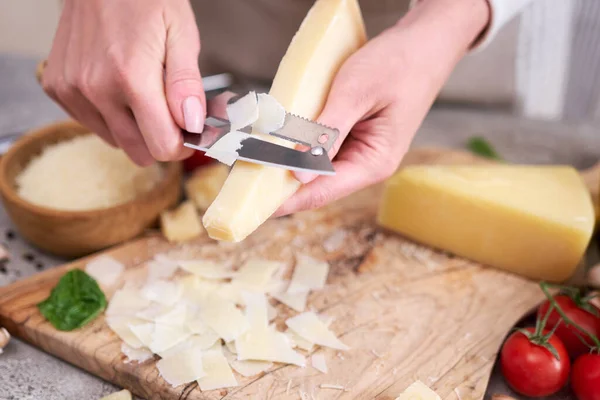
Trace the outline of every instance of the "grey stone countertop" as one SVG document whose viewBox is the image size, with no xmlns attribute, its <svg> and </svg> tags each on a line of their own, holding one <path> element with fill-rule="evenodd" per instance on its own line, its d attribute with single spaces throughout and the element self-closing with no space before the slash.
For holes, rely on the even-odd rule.
<svg viewBox="0 0 600 400">
<path fill-rule="evenodd" d="M 600 155 L 599 125 L 587 124 L 572 125 L 567 123 L 525 120 L 505 113 L 481 109 L 451 108 L 437 106 L 430 113 L 416 137 L 414 146 L 427 145 L 461 147 L 470 136 L 479 135 L 486 137 L 504 157 L 513 162 L 534 163 L 568 163 L 583 169 L 597 162 Z M 39 350 L 17 339 L 13 338 L 0 358 L 0 400 L 92 400 L 120 389 L 108 383 Z M 36 60 L 0 54 L 0 139 L 47 123 L 65 118 L 65 114 L 45 96 L 35 80 Z M 0 268 L 0 287 L 45 269 L 61 264 L 63 260 L 49 256 L 30 246 L 19 238 L 4 210 L 0 206 L 0 242 L 10 251 L 12 258 Z M 505 387 L 499 374 L 494 371 L 488 393 L 507 393 L 519 398 Z M 567 394 L 552 399 L 569 399 Z"/>
</svg>

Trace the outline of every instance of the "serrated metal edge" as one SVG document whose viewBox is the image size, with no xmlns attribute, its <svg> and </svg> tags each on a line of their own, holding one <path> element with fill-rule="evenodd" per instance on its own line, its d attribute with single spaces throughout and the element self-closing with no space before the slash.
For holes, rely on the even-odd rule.
<svg viewBox="0 0 600 400">
<path fill-rule="evenodd" d="M 316 121 L 309 119 L 293 113 L 286 113 L 296 118 L 302 119 L 303 120 L 309 123 L 318 125 L 330 130 L 339 131 L 337 128 L 335 128 L 328 126 Z"/>
</svg>

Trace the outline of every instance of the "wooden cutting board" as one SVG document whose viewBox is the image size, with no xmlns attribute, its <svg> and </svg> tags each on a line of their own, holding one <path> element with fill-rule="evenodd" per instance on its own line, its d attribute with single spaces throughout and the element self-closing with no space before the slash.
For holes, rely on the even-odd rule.
<svg viewBox="0 0 600 400">
<path fill-rule="evenodd" d="M 309 399 L 393 399 L 417 378 L 429 385 L 444 399 L 479 399 L 483 397 L 495 358 L 503 339 L 515 322 L 542 300 L 543 296 L 534 282 L 420 246 L 395 234 L 381 231 L 374 223 L 381 186 L 375 186 L 326 208 L 268 222 L 241 244 L 218 243 L 203 237 L 176 250 L 208 257 L 239 261 L 252 255 L 290 262 L 297 251 L 329 260 L 331 269 L 326 290 L 311 294 L 308 308 L 336 317 L 331 327 L 352 349 L 346 353 L 325 349 L 329 373 L 323 375 L 309 366 L 305 368 L 277 365 L 260 377 L 248 378 L 237 376 L 240 387 L 201 393 L 195 383 L 173 389 L 159 376 L 152 360 L 142 364 L 125 364 L 120 350 L 121 342 L 100 317 L 83 329 L 73 332 L 59 332 L 43 319 L 35 305 L 45 298 L 68 269 L 83 268 L 90 257 L 50 270 L 0 289 L 0 323 L 14 335 L 62 359 L 148 399 L 299 399 L 304 392 Z M 103 252 L 123 262 L 128 267 L 127 274 L 135 274 L 154 254 L 175 248 L 155 234 Z M 464 152 L 430 149 L 423 149 L 408 153 L 404 164 L 448 164 L 485 162 Z M 293 314 L 280 304 L 277 324 L 282 328 L 284 319 Z M 348 390 L 320 389 L 320 384 L 342 385 Z"/>
</svg>

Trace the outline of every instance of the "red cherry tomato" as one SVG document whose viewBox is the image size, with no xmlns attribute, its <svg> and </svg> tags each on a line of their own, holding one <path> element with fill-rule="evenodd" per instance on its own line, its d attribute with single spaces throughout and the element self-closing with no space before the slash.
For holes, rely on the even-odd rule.
<svg viewBox="0 0 600 400">
<path fill-rule="evenodd" d="M 191 156 L 183 161 L 184 170 L 187 172 L 191 172 L 192 171 L 200 166 L 208 164 L 216 161 L 212 158 L 205 156 L 203 152 L 199 151 L 194 151 Z"/>
<path fill-rule="evenodd" d="M 590 345 L 594 344 L 588 335 L 582 333 L 572 326 L 565 323 L 562 319 L 557 311 L 553 310 L 549 317 L 545 328 L 550 330 L 554 328 L 556 324 L 560 323 L 555 332 L 555 334 L 563 343 L 572 359 L 589 352 L 589 347 L 581 341 L 577 334 L 586 340 Z M 564 295 L 558 295 L 553 298 L 568 318 L 588 332 L 600 338 L 600 318 L 596 316 L 577 305 L 575 301 L 568 296 Z M 537 318 L 543 319 L 549 307 L 549 302 L 545 301 L 538 309 Z M 595 309 L 594 305 L 588 304 L 584 306 Z"/>
<path fill-rule="evenodd" d="M 509 336 L 502 348 L 500 357 L 502 373 L 508 385 L 517 392 L 525 396 L 534 397 L 548 396 L 557 392 L 565 385 L 569 377 L 570 363 L 568 353 L 557 335 L 552 335 L 547 342 L 555 348 L 558 355 L 558 359 L 546 348 L 534 343 L 523 332 L 517 331 Z M 533 335 L 535 331 L 534 327 L 524 329 Z M 544 336 L 550 331 L 543 331 Z"/>
<path fill-rule="evenodd" d="M 573 365 L 571 377 L 571 385 L 575 393 L 578 400 L 600 400 L 600 354 L 585 354 L 576 359 Z"/>
</svg>

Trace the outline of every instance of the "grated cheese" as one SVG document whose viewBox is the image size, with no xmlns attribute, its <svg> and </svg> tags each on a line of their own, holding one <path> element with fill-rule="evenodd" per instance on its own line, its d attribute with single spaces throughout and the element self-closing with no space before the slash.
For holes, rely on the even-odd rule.
<svg viewBox="0 0 600 400">
<path fill-rule="evenodd" d="M 163 175 L 163 169 L 156 163 L 149 167 L 143 168 L 134 164 L 122 150 L 113 148 L 93 134 L 87 134 L 47 146 L 40 155 L 32 159 L 15 179 L 19 196 L 33 204 L 60 210 L 79 211 L 106 208 L 127 202 L 149 191 L 159 182 Z"/>
<path fill-rule="evenodd" d="M 114 285 L 120 278 L 124 270 L 124 265 L 110 256 L 100 256 L 86 264 L 85 271 L 97 281 L 101 285 L 109 287 Z"/>
<path fill-rule="evenodd" d="M 286 320 L 286 325 L 298 335 L 309 341 L 322 346 L 340 350 L 347 350 L 350 348 L 340 341 L 327 327 L 317 315 L 311 312 L 306 312 Z"/>
</svg>

